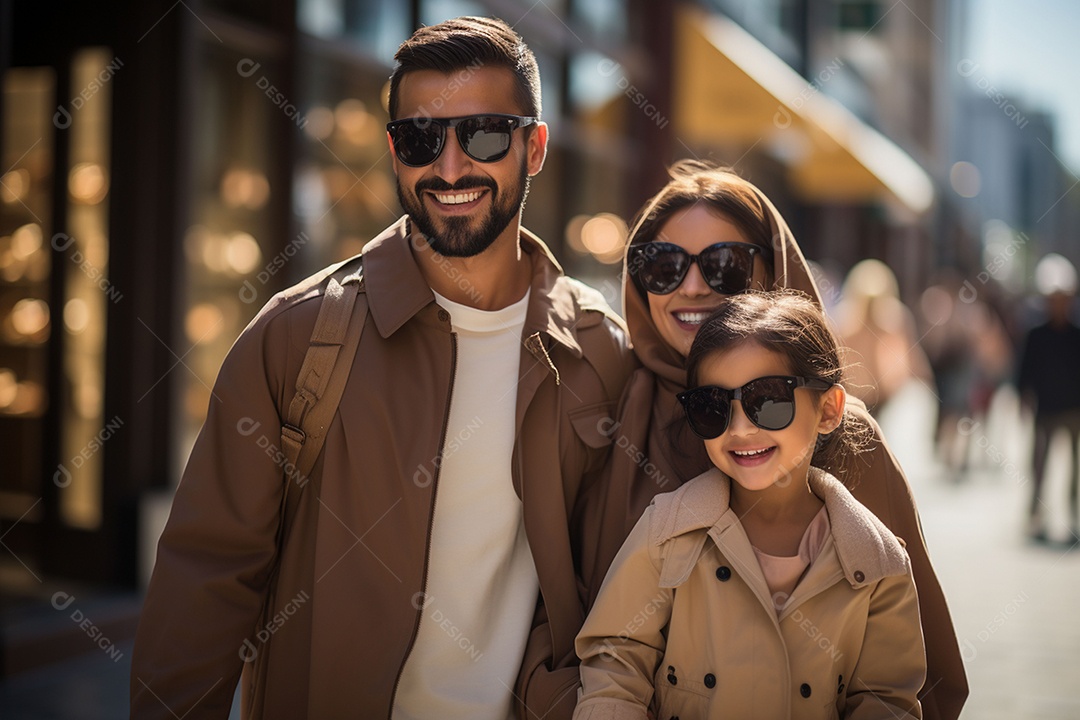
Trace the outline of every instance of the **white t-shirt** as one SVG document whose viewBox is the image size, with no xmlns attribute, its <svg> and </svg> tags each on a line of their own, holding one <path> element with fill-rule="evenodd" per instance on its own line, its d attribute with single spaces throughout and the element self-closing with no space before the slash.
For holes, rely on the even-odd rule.
<svg viewBox="0 0 1080 720">
<path fill-rule="evenodd" d="M 511 469 L 522 333 L 529 296 L 498 311 L 483 311 L 449 301 L 436 293 L 437 304 L 449 311 L 458 349 L 448 423 L 437 484 L 424 606 L 416 640 L 403 670 L 393 706 L 393 720 L 427 719 L 502 720 L 511 717 L 512 695 L 538 597 L 539 583 L 524 528 L 522 504 L 513 487 Z"/>
</svg>

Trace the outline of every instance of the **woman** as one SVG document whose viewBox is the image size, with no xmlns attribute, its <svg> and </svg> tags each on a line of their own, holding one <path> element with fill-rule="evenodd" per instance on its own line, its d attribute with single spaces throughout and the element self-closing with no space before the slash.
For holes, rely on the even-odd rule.
<svg viewBox="0 0 1080 720">
<path fill-rule="evenodd" d="M 655 494 L 675 490 L 681 482 L 707 471 L 710 462 L 700 442 L 689 433 L 672 433 L 679 410 L 676 394 L 686 389 L 685 358 L 700 325 L 723 296 L 750 289 L 795 288 L 821 300 L 798 245 L 777 209 L 756 187 L 731 172 L 699 162 L 683 161 L 671 168 L 672 180 L 641 209 L 632 226 L 623 278 L 624 310 L 636 356 L 643 365 L 631 376 L 615 420 L 608 425 L 614 448 L 607 477 L 582 522 L 600 532 L 595 557 L 582 558 L 591 607 L 610 562 Z M 843 463 L 857 463 L 860 480 L 851 493 L 906 542 L 917 587 L 927 654 L 927 680 L 921 697 L 925 719 L 956 720 L 967 694 L 967 684 L 948 608 L 927 554 L 909 484 L 864 406 L 852 400 L 854 414 L 870 426 L 874 439 L 857 458 L 846 457 Z M 849 481 L 843 467 L 827 468 L 844 483 Z"/>
</svg>

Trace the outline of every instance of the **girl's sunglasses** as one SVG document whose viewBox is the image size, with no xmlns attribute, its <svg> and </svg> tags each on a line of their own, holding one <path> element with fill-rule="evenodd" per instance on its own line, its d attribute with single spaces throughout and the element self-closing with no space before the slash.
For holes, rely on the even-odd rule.
<svg viewBox="0 0 1080 720">
<path fill-rule="evenodd" d="M 455 128 L 459 144 L 466 154 L 475 161 L 487 163 L 495 162 L 505 157 L 509 151 L 513 131 L 517 128 L 531 125 L 540 121 L 537 117 L 497 114 L 481 114 L 450 118 L 430 118 L 424 117 L 408 118 L 389 122 L 386 126 L 397 157 L 403 164 L 412 167 L 426 166 L 437 159 L 445 146 L 447 128 Z"/>
<path fill-rule="evenodd" d="M 794 389 L 802 387 L 825 390 L 834 384 L 823 379 L 788 376 L 767 376 L 753 380 L 738 388 L 731 390 L 715 386 L 703 386 L 684 391 L 677 396 L 685 411 L 690 426 L 694 433 L 703 439 L 713 439 L 723 434 L 727 429 L 731 415 L 731 401 L 740 400 L 744 413 L 753 424 L 765 430 L 782 430 L 790 425 L 795 415 L 795 402 Z"/>
<path fill-rule="evenodd" d="M 681 246 L 666 242 L 654 241 L 632 246 L 629 251 L 629 271 L 647 292 L 659 295 L 669 294 L 675 291 L 683 281 L 693 263 L 697 263 L 706 282 L 716 292 L 729 295 L 743 292 L 750 288 L 753 274 L 754 256 L 763 251 L 759 246 L 738 242 L 722 242 L 711 245 L 697 255 L 688 254 Z"/>
</svg>

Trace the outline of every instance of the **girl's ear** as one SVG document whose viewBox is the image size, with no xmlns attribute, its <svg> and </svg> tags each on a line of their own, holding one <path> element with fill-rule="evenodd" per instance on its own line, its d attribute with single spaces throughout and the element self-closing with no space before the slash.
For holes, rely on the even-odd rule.
<svg viewBox="0 0 1080 720">
<path fill-rule="evenodd" d="M 840 384 L 835 384 L 823 392 L 820 401 L 820 416 L 817 430 L 821 434 L 828 434 L 835 430 L 840 424 L 843 417 L 846 405 L 846 392 Z"/>
</svg>

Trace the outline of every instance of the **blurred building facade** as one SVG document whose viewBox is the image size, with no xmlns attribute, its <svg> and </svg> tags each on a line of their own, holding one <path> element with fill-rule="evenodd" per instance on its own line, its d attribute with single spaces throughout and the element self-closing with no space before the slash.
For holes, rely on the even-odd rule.
<svg viewBox="0 0 1080 720">
<path fill-rule="evenodd" d="M 544 84 L 545 116 L 554 130 L 543 182 L 534 183 L 525 222 L 560 250 L 568 220 L 596 207 L 612 211 L 600 237 L 626 209 L 628 187 L 638 165 L 626 116 L 595 102 L 598 94 L 617 97 L 622 89 L 597 70 L 600 60 L 620 54 L 647 28 L 653 4 L 620 0 L 561 3 L 317 0 L 270 3 L 242 0 L 15 3 L 0 1 L 0 159 L 0 456 L 0 675 L 40 662 L 41 637 L 8 631 L 23 605 L 36 602 L 48 609 L 55 590 L 137 588 L 146 576 L 171 494 L 203 419 L 219 365 L 235 337 L 272 294 L 332 261 L 350 256 L 399 214 L 385 138 L 385 96 L 394 50 L 417 26 L 461 14 L 500 15 L 516 25 L 538 54 Z M 70 620 L 65 630 L 87 639 Z"/>
<path fill-rule="evenodd" d="M 962 78 L 953 44 L 962 16 L 946 0 L 805 0 L 652 2 L 648 0 L 294 0 L 277 4 L 242 0 L 84 2 L 0 0 L 0 159 L 0 482 L 0 594 L 32 596 L 52 580 L 134 588 L 144 579 L 168 501 L 202 421 L 219 364 L 236 336 L 270 295 L 329 263 L 349 256 L 400 214 L 385 142 L 385 93 L 395 48 L 416 26 L 463 14 L 498 15 L 514 25 L 538 55 L 552 143 L 545 169 L 532 186 L 524 222 L 549 242 L 570 271 L 593 281 L 618 305 L 618 264 L 628 216 L 664 183 L 670 161 L 697 156 L 733 165 L 776 201 L 808 254 L 838 277 L 863 257 L 881 258 L 893 268 L 909 301 L 940 263 L 955 263 L 977 273 L 983 261 L 982 222 L 1015 190 L 988 164 L 978 208 L 956 194 L 956 162 L 977 163 L 978 137 L 957 130 L 961 119 L 981 112 L 952 102 Z M 1008 222 L 1017 229 L 1040 208 L 1034 200 Z M 1029 179 L 1046 170 L 1018 159 Z M 985 123 L 1015 122 L 1001 114 Z"/>
</svg>

